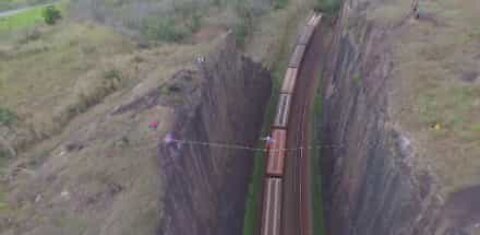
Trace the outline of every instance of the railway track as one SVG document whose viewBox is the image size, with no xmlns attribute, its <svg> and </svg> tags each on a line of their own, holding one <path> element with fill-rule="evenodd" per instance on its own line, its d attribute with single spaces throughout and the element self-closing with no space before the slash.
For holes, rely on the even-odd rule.
<svg viewBox="0 0 480 235">
<path fill-rule="evenodd" d="M 315 89 L 314 86 L 316 77 L 315 63 L 304 63 L 306 55 L 314 55 L 316 51 L 309 52 L 312 40 L 322 16 L 318 12 L 309 17 L 308 22 L 297 39 L 297 43 L 291 57 L 282 87 L 275 120 L 272 129 L 273 144 L 268 146 L 267 161 L 262 208 L 262 219 L 260 229 L 260 235 L 312 235 L 311 197 L 310 190 L 310 175 L 308 147 L 309 143 L 308 135 L 309 117 L 308 113 Z M 313 61 L 316 58 L 308 58 Z"/>
</svg>

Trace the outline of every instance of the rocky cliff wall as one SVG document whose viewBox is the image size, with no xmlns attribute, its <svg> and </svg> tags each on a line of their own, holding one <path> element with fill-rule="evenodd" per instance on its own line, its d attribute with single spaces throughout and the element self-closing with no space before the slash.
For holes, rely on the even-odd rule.
<svg viewBox="0 0 480 235">
<path fill-rule="evenodd" d="M 396 26 L 380 26 L 368 21 L 367 13 L 370 8 L 384 4 L 383 2 L 350 0 L 345 2 L 341 13 L 336 23 L 334 37 L 328 56 L 332 60 L 327 66 L 325 86 L 325 95 L 322 133 L 324 145 L 336 146 L 322 149 L 323 163 L 325 208 L 327 217 L 328 234 L 344 235 L 403 234 L 436 234 L 440 216 L 439 203 L 434 182 L 430 174 L 414 171 L 410 163 L 412 150 L 408 139 L 389 122 L 388 111 L 388 92 L 391 88 L 388 81 L 393 65 L 388 39 L 394 35 Z"/>
<path fill-rule="evenodd" d="M 199 144 L 200 142 L 217 143 L 225 143 L 230 145 L 253 146 L 257 143 L 263 119 L 265 107 L 271 92 L 271 78 L 268 72 L 259 65 L 242 56 L 237 50 L 233 41 L 227 38 L 217 53 L 208 57 L 203 61 L 199 58 L 197 70 L 177 74 L 179 84 L 183 81 L 201 81 L 197 88 L 191 89 L 186 99 L 176 106 L 176 123 L 172 132 L 176 139 L 195 141 L 195 143 L 188 142 L 166 146 L 161 146 L 159 155 L 163 174 L 167 186 L 164 201 L 165 208 L 163 226 L 157 233 L 168 235 L 230 235 L 241 234 L 247 191 L 253 164 L 253 152 L 245 149 L 225 148 L 225 146 Z M 180 84 L 173 90 L 185 90 Z"/>
</svg>

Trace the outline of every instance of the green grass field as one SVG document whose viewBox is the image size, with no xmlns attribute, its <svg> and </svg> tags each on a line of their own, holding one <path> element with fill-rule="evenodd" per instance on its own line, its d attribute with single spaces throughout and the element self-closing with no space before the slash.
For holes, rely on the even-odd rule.
<svg viewBox="0 0 480 235">
<path fill-rule="evenodd" d="M 415 143 L 416 149 L 419 153 L 415 159 L 417 168 L 432 168 L 442 181 L 443 193 L 447 194 L 469 185 L 474 185 L 478 183 L 478 171 L 480 164 L 478 156 L 480 152 L 480 128 L 480 89 L 478 63 L 478 48 L 480 40 L 480 16 L 478 12 L 478 0 L 464 0 L 461 5 L 452 0 L 442 0 L 431 2 L 423 2 L 420 6 L 423 16 L 419 21 L 408 21 L 409 28 L 396 39 L 394 50 L 395 66 L 393 79 L 396 92 L 391 95 L 391 100 L 393 115 L 401 128 L 410 133 Z M 402 1 L 398 0 L 388 7 L 393 11 L 397 11 L 396 15 L 406 15 L 409 11 L 409 5 Z M 392 14 L 378 18 L 379 22 L 385 22 L 384 17 L 391 18 Z"/>
<path fill-rule="evenodd" d="M 34 8 L 24 11 L 18 13 L 14 15 L 4 17 L 0 17 L 0 37 L 11 36 L 11 34 L 17 31 L 21 30 L 28 29 L 37 25 L 45 23 L 42 15 L 42 13 L 45 8 L 44 6 L 42 7 L 38 7 Z M 54 6 L 61 11 L 62 15 L 64 14 L 66 5 L 66 1 L 55 4 Z"/>
<path fill-rule="evenodd" d="M 43 22 L 42 13 L 43 8 L 35 8 L 22 12 L 21 12 L 15 15 L 2 18 L 0 18 L 0 34 L 5 34 L 14 31 L 27 28 L 32 26 Z"/>
</svg>

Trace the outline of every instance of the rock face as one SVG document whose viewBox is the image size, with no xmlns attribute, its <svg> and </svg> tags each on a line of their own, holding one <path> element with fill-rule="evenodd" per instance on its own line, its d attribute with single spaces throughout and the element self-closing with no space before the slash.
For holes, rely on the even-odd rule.
<svg viewBox="0 0 480 235">
<path fill-rule="evenodd" d="M 225 43 L 216 55 L 198 59 L 199 69 L 191 75 L 202 82 L 198 89 L 192 90 L 184 103 L 176 107 L 176 123 L 172 132 L 174 138 L 188 141 L 183 143 L 161 146 L 159 155 L 162 169 L 167 186 L 164 200 L 165 210 L 163 225 L 158 234 L 172 235 L 241 234 L 245 204 L 253 163 L 254 151 L 234 147 L 237 146 L 256 146 L 263 119 L 265 107 L 271 92 L 271 78 L 268 72 L 259 65 L 241 56 L 235 48 L 233 41 L 227 38 Z M 207 145 L 203 143 L 218 143 L 218 145 Z"/>
<path fill-rule="evenodd" d="M 415 234 L 422 235 L 435 234 L 440 220 L 439 202 L 432 178 L 427 174 L 414 171 L 411 165 L 410 156 L 412 150 L 408 139 L 389 124 L 387 106 L 388 78 L 392 69 L 391 54 L 388 47 L 388 38 L 393 30 L 385 27 L 381 28 L 367 22 L 364 10 L 369 6 L 382 3 L 354 1 L 345 1 L 344 8 L 337 22 L 334 41 L 328 56 L 334 60 L 327 67 L 326 95 L 324 105 L 323 128 L 320 132 L 326 145 L 338 146 L 323 149 L 324 196 L 327 219 L 328 234 L 346 235 L 401 234 Z"/>
</svg>

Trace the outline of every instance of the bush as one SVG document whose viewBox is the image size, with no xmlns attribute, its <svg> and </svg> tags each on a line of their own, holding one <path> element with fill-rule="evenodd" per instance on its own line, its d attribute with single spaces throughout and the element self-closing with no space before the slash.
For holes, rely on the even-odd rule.
<svg viewBox="0 0 480 235">
<path fill-rule="evenodd" d="M 17 118 L 15 114 L 11 111 L 5 108 L 1 108 L 0 106 L 0 125 L 10 126 L 11 125 L 15 122 Z"/>
<path fill-rule="evenodd" d="M 288 0 L 276 0 L 274 3 L 274 8 L 277 9 L 281 9 L 285 8 L 288 4 Z"/>
<path fill-rule="evenodd" d="M 341 0 L 317 0 L 317 3 L 315 7 L 315 11 L 322 12 L 326 14 L 328 16 L 332 16 L 336 15 L 339 11 L 341 7 Z"/>
<path fill-rule="evenodd" d="M 163 18 L 151 17 L 144 21 L 143 26 L 143 34 L 148 38 L 154 40 L 158 40 L 170 42 L 174 42 L 179 41 L 183 39 L 188 35 L 188 31 L 182 29 L 176 25 L 175 21 L 171 18 Z"/>
<path fill-rule="evenodd" d="M 254 26 L 254 18 L 253 9 L 246 5 L 242 4 L 237 4 L 235 7 L 236 14 L 237 14 L 239 18 L 239 22 L 235 24 L 234 28 L 234 32 L 236 39 L 237 42 L 239 46 L 243 46 L 249 33 L 253 30 Z"/>
<path fill-rule="evenodd" d="M 194 33 L 198 31 L 201 27 L 201 16 L 199 14 L 195 13 L 196 14 L 191 15 L 191 18 L 188 24 L 188 28 Z"/>
<path fill-rule="evenodd" d="M 61 20 L 61 14 L 59 10 L 54 7 L 56 6 L 47 6 L 42 13 L 42 15 L 46 24 L 51 25 L 55 24 L 60 18 Z"/>
<path fill-rule="evenodd" d="M 119 71 L 115 69 L 111 69 L 109 70 L 105 72 L 104 72 L 103 76 L 106 80 L 113 81 L 120 81 L 121 79 L 121 75 Z"/>
</svg>

